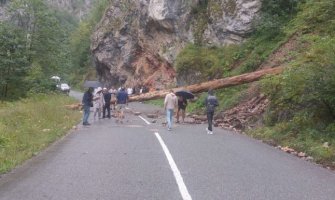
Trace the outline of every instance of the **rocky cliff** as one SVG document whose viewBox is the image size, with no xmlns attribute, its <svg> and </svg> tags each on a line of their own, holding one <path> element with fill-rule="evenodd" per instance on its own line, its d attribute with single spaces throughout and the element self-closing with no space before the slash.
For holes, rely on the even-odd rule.
<svg viewBox="0 0 335 200">
<path fill-rule="evenodd" d="M 49 4 L 61 10 L 64 10 L 75 16 L 75 17 L 79 19 L 83 19 L 92 8 L 94 3 L 97 0 L 47 0 Z"/>
<path fill-rule="evenodd" d="M 246 36 L 252 29 L 252 22 L 258 15 L 261 5 L 260 0 L 112 0 L 110 5 L 92 37 L 92 42 L 91 47 L 98 74 L 104 82 L 108 82 L 113 85 L 124 84 L 131 85 L 144 84 L 152 88 L 162 88 L 176 83 L 176 78 L 175 71 L 173 67 L 176 57 L 187 43 L 200 42 L 206 45 L 222 45 L 242 42 Z"/>
<path fill-rule="evenodd" d="M 51 6 L 62 11 L 65 11 L 69 13 L 78 19 L 83 19 L 89 12 L 92 8 L 94 3 L 97 0 L 46 0 L 47 3 Z M 6 10 L 10 1 L 11 0 L 0 0 L 0 21 L 7 20 L 9 16 L 7 12 L 6 14 Z"/>
</svg>

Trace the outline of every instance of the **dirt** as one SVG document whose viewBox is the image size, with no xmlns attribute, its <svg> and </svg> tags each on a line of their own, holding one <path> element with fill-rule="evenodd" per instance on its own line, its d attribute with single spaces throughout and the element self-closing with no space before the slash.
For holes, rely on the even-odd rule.
<svg viewBox="0 0 335 200">
<path fill-rule="evenodd" d="M 299 35 L 294 34 L 286 43 L 285 43 L 280 46 L 277 50 L 273 52 L 265 62 L 263 62 L 259 68 L 259 69 L 263 69 L 276 67 L 281 66 L 285 66 L 296 57 L 295 56 L 292 52 L 297 52 L 301 45 L 298 40 Z"/>
</svg>

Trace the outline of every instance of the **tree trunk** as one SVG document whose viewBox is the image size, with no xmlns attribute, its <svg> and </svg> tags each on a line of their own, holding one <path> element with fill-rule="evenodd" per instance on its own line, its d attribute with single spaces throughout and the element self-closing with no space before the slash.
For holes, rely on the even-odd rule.
<svg viewBox="0 0 335 200">
<path fill-rule="evenodd" d="M 176 88 L 172 89 L 175 91 L 182 90 L 187 90 L 193 93 L 197 93 L 207 91 L 210 89 L 216 89 L 229 87 L 257 81 L 263 77 L 263 76 L 273 74 L 271 75 L 283 73 L 282 72 L 284 68 L 282 67 L 275 67 L 277 68 L 273 68 L 265 69 L 261 70 L 236 76 L 220 79 L 210 81 L 183 87 Z M 169 93 L 169 90 L 162 90 L 160 91 L 156 91 L 143 94 L 130 97 L 130 101 L 143 101 L 161 98 L 165 97 L 165 95 Z"/>
</svg>

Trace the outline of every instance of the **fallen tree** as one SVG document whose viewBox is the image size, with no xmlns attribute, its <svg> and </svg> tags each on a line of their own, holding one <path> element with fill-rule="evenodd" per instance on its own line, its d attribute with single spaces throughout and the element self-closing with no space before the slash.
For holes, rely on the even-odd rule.
<svg viewBox="0 0 335 200">
<path fill-rule="evenodd" d="M 282 72 L 284 68 L 282 67 L 275 67 L 277 68 L 273 68 L 265 69 L 249 73 L 247 73 L 236 76 L 220 79 L 210 81 L 192 85 L 177 88 L 173 88 L 174 91 L 183 90 L 187 90 L 193 93 L 196 93 L 208 91 L 210 89 L 216 89 L 229 87 L 257 81 L 259 80 L 266 75 L 273 75 L 282 73 Z M 166 94 L 168 94 L 170 89 L 165 90 L 157 91 L 156 91 L 143 94 L 130 97 L 130 101 L 143 101 L 161 98 L 165 97 Z"/>
</svg>

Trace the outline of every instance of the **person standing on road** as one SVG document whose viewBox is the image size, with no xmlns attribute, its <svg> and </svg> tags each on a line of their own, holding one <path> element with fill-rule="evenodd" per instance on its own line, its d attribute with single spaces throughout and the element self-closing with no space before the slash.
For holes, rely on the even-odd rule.
<svg viewBox="0 0 335 200">
<path fill-rule="evenodd" d="M 96 95 L 95 93 L 93 100 L 94 100 L 94 120 L 96 120 L 96 115 L 98 115 L 98 119 L 101 119 L 101 116 L 103 108 L 105 103 L 104 101 L 104 97 L 102 93 L 102 88 L 100 87 L 98 87 L 96 91 Z"/>
<path fill-rule="evenodd" d="M 112 105 L 111 109 L 115 111 L 116 107 L 116 96 L 118 91 L 113 87 L 109 90 L 109 92 L 111 95 L 111 107 Z"/>
<path fill-rule="evenodd" d="M 104 101 L 105 103 L 103 107 L 103 118 L 106 118 L 106 110 L 107 112 L 107 116 L 110 120 L 111 116 L 110 113 L 111 107 L 110 109 L 111 101 L 111 93 L 106 89 L 108 88 L 103 88 Z"/>
<path fill-rule="evenodd" d="M 88 119 L 90 114 L 90 108 L 93 107 L 93 94 L 94 88 L 90 87 L 84 94 L 82 99 L 83 109 L 83 125 L 86 126 L 90 125 L 90 123 L 88 123 Z"/>
<path fill-rule="evenodd" d="M 179 123 L 179 119 L 180 113 L 182 118 L 182 123 L 184 123 L 185 118 L 185 114 L 187 105 L 187 101 L 185 97 L 181 96 L 178 96 L 178 104 L 177 119 L 176 123 Z"/>
<path fill-rule="evenodd" d="M 124 114 L 124 110 L 128 104 L 129 97 L 127 92 L 126 92 L 124 87 L 123 86 L 119 92 L 118 92 L 116 97 L 117 101 L 117 118 L 116 122 L 120 122 L 123 123 Z"/>
<path fill-rule="evenodd" d="M 215 108 L 219 105 L 217 99 L 214 95 L 214 94 L 213 90 L 210 90 L 209 89 L 207 98 L 205 100 L 205 104 L 207 113 L 208 127 L 207 129 L 206 127 L 207 134 L 213 134 L 212 124 L 214 115 Z"/>
<path fill-rule="evenodd" d="M 168 129 L 170 132 L 172 128 L 173 118 L 174 110 L 177 105 L 177 98 L 173 91 L 174 90 L 170 90 L 170 93 L 167 94 L 164 101 L 164 109 L 166 110 L 166 114 L 167 120 Z"/>
</svg>

